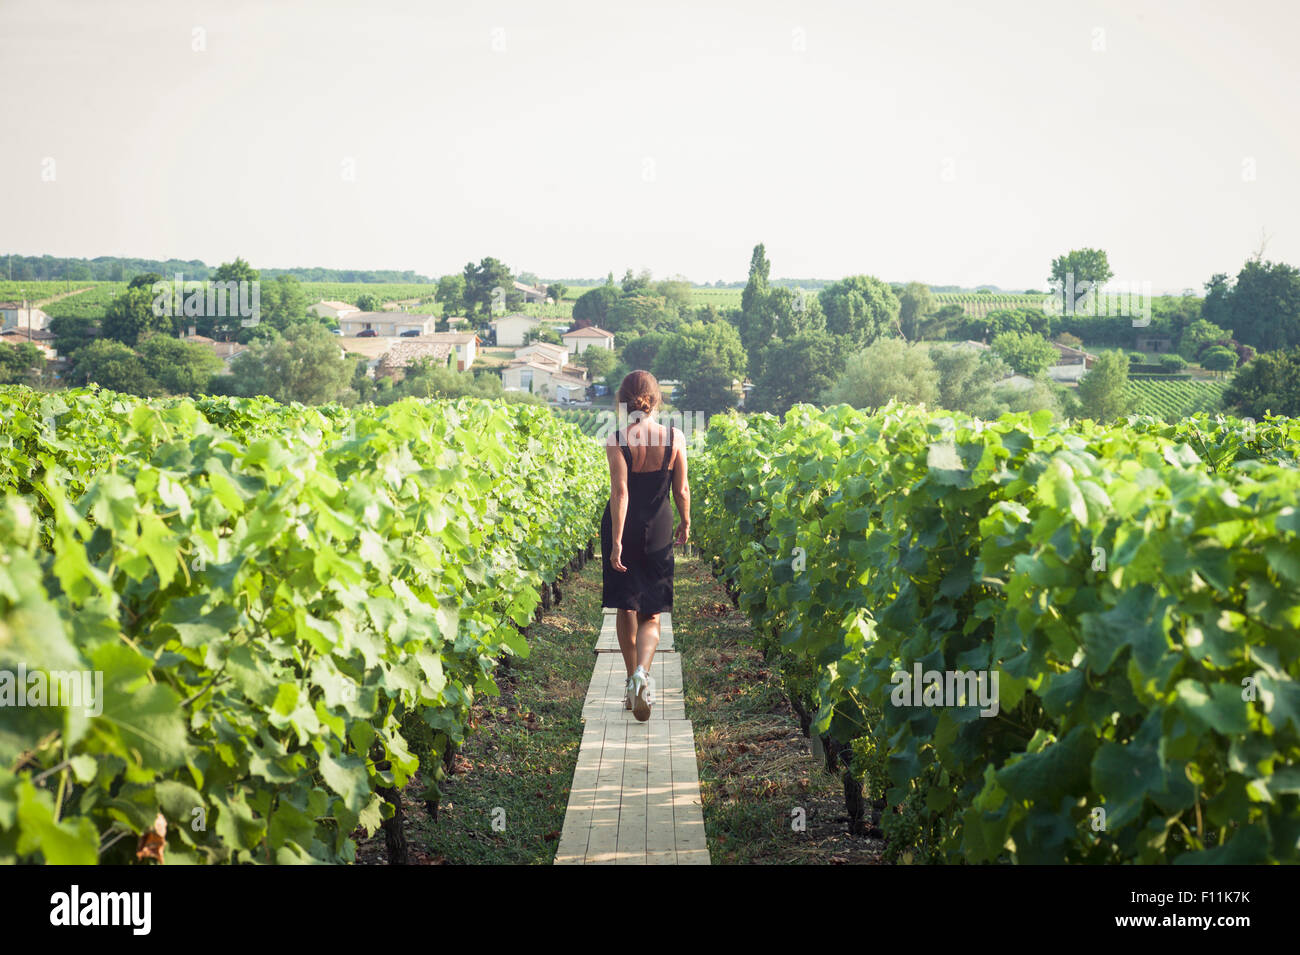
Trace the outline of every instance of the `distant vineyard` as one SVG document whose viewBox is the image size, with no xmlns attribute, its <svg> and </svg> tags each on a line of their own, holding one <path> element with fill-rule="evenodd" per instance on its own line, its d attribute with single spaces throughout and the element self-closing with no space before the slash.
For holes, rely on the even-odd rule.
<svg viewBox="0 0 1300 955">
<path fill-rule="evenodd" d="M 1221 380 L 1193 379 L 1134 379 L 1129 382 L 1129 394 L 1137 399 L 1135 413 L 1151 415 L 1167 421 L 1175 421 L 1201 412 L 1212 413 L 1221 410 L 1226 382 Z"/>
<path fill-rule="evenodd" d="M 66 293 L 70 290 L 95 284 L 88 281 L 74 281 L 70 282 L 62 280 L 46 281 L 0 280 L 0 301 L 20 301 L 24 299 L 33 304 L 52 296 Z"/>
<path fill-rule="evenodd" d="M 127 282 L 101 282 L 93 283 L 93 287 L 42 307 L 45 312 L 52 317 L 102 318 L 105 314 L 109 303 L 127 289 Z"/>
<path fill-rule="evenodd" d="M 958 293 L 938 293 L 933 295 L 937 306 L 941 308 L 950 305 L 960 305 L 966 314 L 975 318 L 983 318 L 992 312 L 1003 309 L 1030 308 L 1041 308 L 1046 295 Z"/>
<path fill-rule="evenodd" d="M 415 299 L 432 298 L 436 290 L 436 284 L 388 284 L 305 282 L 300 284 L 309 305 L 323 300 L 330 301 L 340 301 L 355 305 L 361 295 L 373 295 L 383 302 Z"/>
</svg>

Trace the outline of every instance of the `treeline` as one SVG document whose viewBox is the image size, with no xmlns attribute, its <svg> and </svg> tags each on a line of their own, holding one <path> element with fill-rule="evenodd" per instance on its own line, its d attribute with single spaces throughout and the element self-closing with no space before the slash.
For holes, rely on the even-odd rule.
<svg viewBox="0 0 1300 955">
<path fill-rule="evenodd" d="M 128 257 L 102 256 L 91 259 L 9 254 L 0 261 L 0 277 L 33 281 L 129 281 L 143 273 L 158 273 L 169 278 L 180 272 L 188 280 L 202 281 L 212 278 L 217 267 L 209 266 L 200 260 L 160 260 Z M 261 269 L 262 277 L 269 279 L 288 274 L 304 282 L 374 283 L 429 283 L 433 280 L 414 271 L 311 268 Z"/>
</svg>

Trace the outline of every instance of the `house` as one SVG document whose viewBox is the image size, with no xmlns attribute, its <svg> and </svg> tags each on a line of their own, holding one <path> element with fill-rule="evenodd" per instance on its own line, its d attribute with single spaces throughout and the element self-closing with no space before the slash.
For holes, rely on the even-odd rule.
<svg viewBox="0 0 1300 955">
<path fill-rule="evenodd" d="M 1173 351 L 1173 338 L 1165 337 L 1144 335 L 1138 334 L 1136 338 L 1135 347 L 1137 351 L 1159 353 L 1168 353 Z"/>
<path fill-rule="evenodd" d="M 571 354 L 579 355 L 589 347 L 603 348 L 612 350 L 614 346 L 614 337 L 613 333 L 595 326 L 587 326 L 566 331 L 562 336 L 566 346 Z"/>
<path fill-rule="evenodd" d="M 58 361 L 58 355 L 53 345 L 54 335 L 47 330 L 38 328 L 29 330 L 25 326 L 18 328 L 8 328 L 0 333 L 0 341 L 16 346 L 22 344 L 29 343 L 37 347 L 48 361 Z"/>
<path fill-rule="evenodd" d="M 222 360 L 228 369 L 234 357 L 247 349 L 248 346 L 234 342 L 217 341 L 211 338 L 196 334 L 196 326 L 188 326 L 187 334 L 180 336 L 182 340 L 192 343 L 203 345 L 208 348 Z"/>
<path fill-rule="evenodd" d="M 18 328 L 35 330 L 39 329 L 43 330 L 48 328 L 50 318 L 43 310 L 19 301 L 0 302 L 0 331 Z"/>
<path fill-rule="evenodd" d="M 323 300 L 308 308 L 308 311 L 320 317 L 338 319 L 360 311 L 359 307 L 344 302 Z"/>
<path fill-rule="evenodd" d="M 527 332 L 541 324 L 541 320 L 521 313 L 512 313 L 496 320 L 492 324 L 496 331 L 496 345 L 501 346 L 523 346 L 526 342 Z"/>
<path fill-rule="evenodd" d="M 422 360 L 428 360 L 441 367 L 447 367 L 454 346 L 448 342 L 413 339 L 396 342 L 382 355 L 374 369 L 375 377 L 390 377 L 396 382 L 404 377 L 406 368 Z"/>
<path fill-rule="evenodd" d="M 569 353 L 567 349 L 563 346 L 545 342 L 534 342 L 515 351 L 516 360 L 533 360 L 543 364 L 553 365 L 556 372 L 563 372 Z"/>
<path fill-rule="evenodd" d="M 1097 360 L 1097 356 L 1080 349 L 1054 342 L 1050 344 L 1060 353 L 1056 364 L 1048 369 L 1048 376 L 1056 381 L 1079 381 Z"/>
<path fill-rule="evenodd" d="M 547 295 L 546 289 L 532 286 L 526 284 L 518 281 L 514 281 L 513 285 L 516 291 L 520 292 L 524 297 L 525 302 L 530 303 L 546 303 L 550 301 Z"/>
<path fill-rule="evenodd" d="M 355 336 L 364 331 L 371 330 L 379 337 L 399 337 L 405 332 L 415 332 L 421 336 L 432 332 L 436 324 L 435 316 L 427 314 L 417 314 L 398 311 L 364 312 L 356 311 L 339 319 L 339 325 L 343 336 Z"/>
<path fill-rule="evenodd" d="M 521 391 L 536 394 L 549 393 L 549 385 L 552 377 L 560 374 L 553 364 L 545 363 L 531 359 L 524 359 L 511 362 L 502 371 L 502 380 L 504 391 Z"/>
<path fill-rule="evenodd" d="M 425 334 L 411 340 L 421 342 L 443 343 L 449 345 L 455 353 L 458 371 L 468 371 L 477 357 L 477 351 L 481 341 L 476 332 L 442 332 Z"/>
<path fill-rule="evenodd" d="M 561 402 L 580 401 L 585 400 L 588 386 L 585 380 L 562 374 L 550 377 L 550 397 L 555 401 Z"/>
</svg>

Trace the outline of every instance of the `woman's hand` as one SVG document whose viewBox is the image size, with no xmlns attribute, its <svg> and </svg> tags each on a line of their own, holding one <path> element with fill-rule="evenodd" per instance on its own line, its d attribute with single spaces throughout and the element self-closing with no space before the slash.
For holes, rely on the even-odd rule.
<svg viewBox="0 0 1300 955">
<path fill-rule="evenodd" d="M 689 533 L 689 521 L 679 523 L 678 529 L 674 538 L 674 544 L 685 546 Z"/>
<path fill-rule="evenodd" d="M 614 541 L 611 546 L 610 561 L 611 567 L 615 570 L 621 572 L 626 572 L 626 568 L 621 561 L 622 547 L 620 541 Z"/>
</svg>

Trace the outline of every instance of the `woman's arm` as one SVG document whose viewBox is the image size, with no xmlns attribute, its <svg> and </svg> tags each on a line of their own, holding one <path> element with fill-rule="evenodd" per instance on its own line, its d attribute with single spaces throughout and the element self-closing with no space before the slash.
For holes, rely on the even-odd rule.
<svg viewBox="0 0 1300 955">
<path fill-rule="evenodd" d="M 673 466 L 672 477 L 672 488 L 681 522 L 674 540 L 678 544 L 685 544 L 689 533 L 690 521 L 690 498 L 688 478 L 686 440 L 681 431 L 674 429 L 674 447 L 677 459 Z"/>
<path fill-rule="evenodd" d="M 628 501 L 627 467 L 616 433 L 610 435 L 606 441 L 606 449 L 609 466 L 611 491 L 610 502 L 612 541 L 610 562 L 613 569 L 621 572 L 627 570 L 621 561 L 621 542 L 627 513 Z"/>
</svg>

